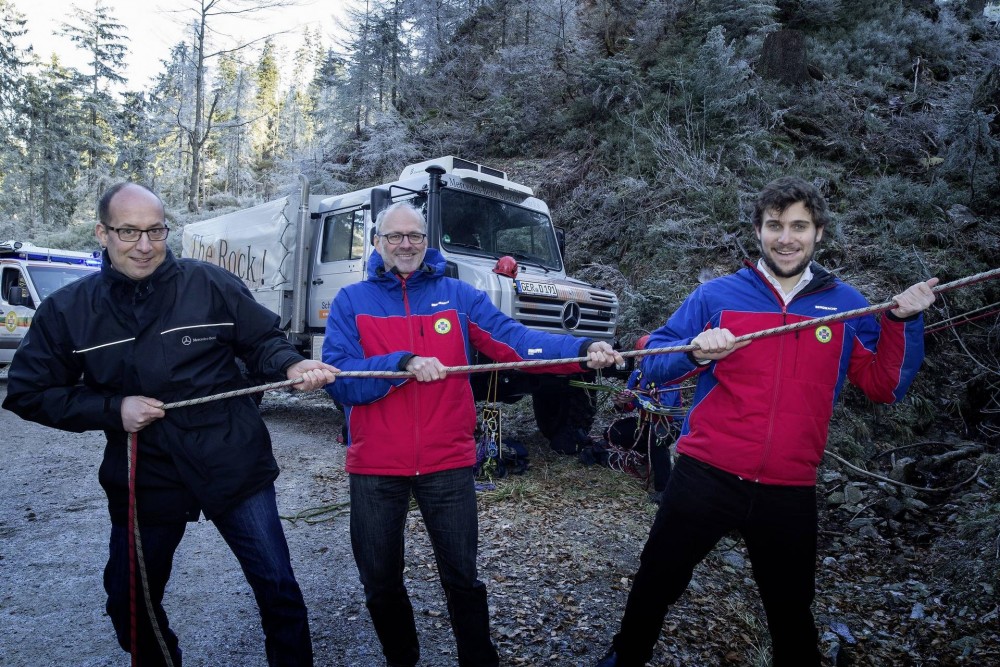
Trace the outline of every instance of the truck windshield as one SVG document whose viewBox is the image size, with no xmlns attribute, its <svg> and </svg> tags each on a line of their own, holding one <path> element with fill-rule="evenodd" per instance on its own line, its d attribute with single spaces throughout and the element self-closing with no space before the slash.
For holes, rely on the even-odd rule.
<svg viewBox="0 0 1000 667">
<path fill-rule="evenodd" d="M 91 268 L 80 266 L 57 264 L 49 264 L 42 266 L 28 266 L 28 272 L 41 300 L 44 299 L 56 290 L 63 286 L 73 282 L 95 271 L 96 267 Z"/>
<path fill-rule="evenodd" d="M 441 244 L 448 252 L 481 255 L 496 258 L 509 255 L 520 261 L 529 262 L 553 270 L 561 270 L 561 260 L 553 228 L 549 217 L 543 213 L 512 204 L 468 193 L 444 188 L 441 193 L 442 202 L 441 209 Z"/>
</svg>

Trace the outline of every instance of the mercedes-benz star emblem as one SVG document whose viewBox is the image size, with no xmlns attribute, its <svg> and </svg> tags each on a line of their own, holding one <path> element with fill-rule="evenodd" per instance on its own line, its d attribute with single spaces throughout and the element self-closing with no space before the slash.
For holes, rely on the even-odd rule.
<svg viewBox="0 0 1000 667">
<path fill-rule="evenodd" d="M 581 319 L 581 309 L 578 303 L 571 301 L 565 304 L 562 314 L 562 320 L 564 327 L 568 330 L 573 331 L 579 326 Z"/>
<path fill-rule="evenodd" d="M 186 336 L 183 336 L 181 341 L 183 345 L 188 346 L 192 343 L 192 340 L 190 336 L 184 335 Z"/>
</svg>

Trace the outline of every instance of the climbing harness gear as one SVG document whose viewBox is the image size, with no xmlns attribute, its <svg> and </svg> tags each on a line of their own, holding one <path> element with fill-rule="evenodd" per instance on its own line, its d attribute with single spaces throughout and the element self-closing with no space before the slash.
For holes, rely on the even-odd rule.
<svg viewBox="0 0 1000 667">
<path fill-rule="evenodd" d="M 607 428 L 605 439 L 608 444 L 608 466 L 613 469 L 625 472 L 639 479 L 647 489 L 653 481 L 653 447 L 668 447 L 675 441 L 680 430 L 680 424 L 686 414 L 686 410 L 681 406 L 663 404 L 661 397 L 669 393 L 680 392 L 680 387 L 675 385 L 661 388 L 652 383 L 647 383 L 644 389 L 640 383 L 633 387 L 627 388 L 622 392 L 631 395 L 637 408 L 636 421 L 631 447 L 621 447 L 612 442 L 611 434 L 614 424 Z"/>
<path fill-rule="evenodd" d="M 504 476 L 502 456 L 502 416 L 497 399 L 499 382 L 498 373 L 494 372 L 489 379 L 486 401 L 486 406 L 482 411 L 482 433 L 476 444 L 476 464 L 474 472 L 476 477 L 484 477 L 491 482 L 496 477 Z"/>
</svg>

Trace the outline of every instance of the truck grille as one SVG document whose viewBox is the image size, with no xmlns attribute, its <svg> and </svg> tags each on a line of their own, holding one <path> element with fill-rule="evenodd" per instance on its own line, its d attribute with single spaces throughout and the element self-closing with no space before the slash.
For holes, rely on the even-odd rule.
<svg viewBox="0 0 1000 667">
<path fill-rule="evenodd" d="M 530 328 L 555 333 L 561 333 L 610 341 L 614 337 L 619 306 L 617 298 L 613 293 L 591 289 L 584 289 L 586 299 L 566 300 L 523 295 L 516 295 L 514 306 L 514 318 Z"/>
</svg>

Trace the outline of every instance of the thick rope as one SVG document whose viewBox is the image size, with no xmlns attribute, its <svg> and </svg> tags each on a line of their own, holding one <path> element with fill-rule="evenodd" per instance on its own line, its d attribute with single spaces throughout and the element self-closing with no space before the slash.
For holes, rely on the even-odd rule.
<svg viewBox="0 0 1000 667">
<path fill-rule="evenodd" d="M 929 335 L 988 317 L 1000 313 L 1000 301 L 995 303 L 976 309 L 936 322 L 932 328 L 925 329 L 925 335 Z M 986 310 L 992 308 L 994 310 Z"/>
<path fill-rule="evenodd" d="M 127 452 L 128 496 L 128 547 L 129 569 L 130 635 L 130 663 L 132 667 L 137 667 L 138 663 L 137 632 L 137 622 L 136 567 L 137 560 L 136 539 L 138 532 L 138 523 L 136 519 L 136 479 L 137 437 L 133 432 L 129 437 Z"/>
<path fill-rule="evenodd" d="M 736 343 L 789 333 L 794 331 L 894 309 L 898 304 L 893 300 L 884 303 L 789 324 L 736 337 Z M 445 367 L 445 371 L 450 374 L 488 372 L 587 362 L 589 356 L 546 360 L 533 360 L 487 364 Z M 301 377 L 217 394 L 204 397 L 165 404 L 162 409 L 166 410 L 288 387 L 301 382 Z M 991 279 L 1000 276 L 1000 268 L 998 268 L 932 287 L 933 293 L 941 293 Z M 400 379 L 414 377 L 410 371 L 338 371 L 336 377 Z M 683 345 L 621 352 L 622 357 L 641 357 L 657 354 L 692 352 L 699 349 L 696 344 Z"/>
</svg>

